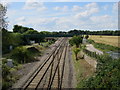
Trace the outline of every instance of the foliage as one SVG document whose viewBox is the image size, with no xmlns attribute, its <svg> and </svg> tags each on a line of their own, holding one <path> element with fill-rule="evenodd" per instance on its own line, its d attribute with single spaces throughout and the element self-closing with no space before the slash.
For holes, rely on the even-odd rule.
<svg viewBox="0 0 120 90">
<path fill-rule="evenodd" d="M 69 34 L 76 35 L 87 35 L 85 34 L 90 35 L 109 35 L 120 36 L 120 31 L 118 30 L 112 31 L 114 30 L 109 30 L 97 31 L 93 31 L 83 30 L 79 30 L 73 29 L 75 30 L 71 30 L 67 33 Z"/>
<path fill-rule="evenodd" d="M 5 29 L 3 29 L 2 32 L 2 48 L 3 54 L 6 53 L 10 52 L 9 47 L 11 45 L 14 47 L 21 45 L 22 45 L 23 41 L 22 40 L 22 35 L 18 33 L 11 33 L 9 32 Z"/>
<path fill-rule="evenodd" d="M 10 72 L 10 67 L 6 66 L 8 65 L 3 64 L 2 67 L 2 89 L 5 90 L 9 88 L 12 84 L 14 81 L 12 79 L 12 74 Z"/>
<path fill-rule="evenodd" d="M 95 76 L 92 77 L 87 80 L 86 81 L 84 85 L 83 86 L 83 87 L 96 88 L 120 88 L 119 84 L 120 82 L 120 66 L 119 68 L 120 59 L 113 60 L 112 58 L 106 55 L 104 55 L 100 57 L 99 56 L 97 68 Z"/>
<path fill-rule="evenodd" d="M 94 44 L 96 42 L 94 40 L 88 39 L 87 42 L 91 44 Z"/>
<path fill-rule="evenodd" d="M 85 81 L 82 87 L 89 88 L 120 88 L 119 84 L 120 82 L 120 66 L 119 68 L 120 59 L 113 59 L 109 56 L 107 54 L 101 55 L 99 55 L 93 52 L 87 51 L 89 50 L 84 49 L 84 52 L 88 55 L 97 59 L 97 66 L 96 70 L 95 75 L 91 77 L 87 80 Z"/>
<path fill-rule="evenodd" d="M 94 45 L 95 47 L 100 49 L 104 51 L 112 51 L 119 52 L 120 50 L 120 48 L 110 45 L 108 45 L 100 43 L 94 43 Z"/>
<path fill-rule="evenodd" d="M 85 38 L 88 39 L 89 37 L 89 35 L 86 35 Z"/>
<path fill-rule="evenodd" d="M 38 34 L 38 31 L 34 30 L 29 30 L 24 33 L 25 35 L 28 34 Z"/>
<path fill-rule="evenodd" d="M 6 16 L 7 9 L 8 8 L 0 3 L 0 30 L 5 29 L 6 29 L 8 24 L 6 20 L 8 18 L 4 17 Z"/>
<path fill-rule="evenodd" d="M 120 48 L 118 47 L 116 47 L 114 46 L 101 43 L 96 43 L 94 40 L 88 39 L 88 43 L 93 44 L 95 48 L 98 48 L 102 50 L 103 51 L 110 51 L 119 52 L 120 50 Z"/>
<path fill-rule="evenodd" d="M 76 48 L 78 48 L 82 42 L 83 37 L 79 36 L 76 36 L 72 37 L 69 41 L 69 42 L 71 46 L 76 45 Z"/>
<path fill-rule="evenodd" d="M 21 33 L 22 34 L 30 30 L 35 30 L 32 28 L 25 27 L 18 25 L 14 25 L 13 32 L 16 33 Z"/>
<path fill-rule="evenodd" d="M 40 34 L 45 35 L 53 34 L 51 32 L 45 31 L 41 31 Z"/>
<path fill-rule="evenodd" d="M 80 52 L 80 48 L 74 48 L 73 53 L 74 51 L 76 60 L 78 60 L 78 53 Z"/>
<path fill-rule="evenodd" d="M 35 53 L 37 51 L 33 50 L 36 51 L 34 52 L 29 51 L 32 49 L 28 49 L 25 47 L 17 47 L 12 51 L 11 58 L 12 58 L 18 62 L 19 63 L 23 63 L 32 62 L 30 61 L 34 60 L 34 55 Z"/>
</svg>

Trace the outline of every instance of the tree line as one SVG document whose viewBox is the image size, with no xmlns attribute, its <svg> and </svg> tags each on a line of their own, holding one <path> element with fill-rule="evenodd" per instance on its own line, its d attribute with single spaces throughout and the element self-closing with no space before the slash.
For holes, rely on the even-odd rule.
<svg viewBox="0 0 120 90">
<path fill-rule="evenodd" d="M 38 32 L 38 31 L 33 29 L 33 28 L 24 27 L 19 25 L 14 25 L 13 32 L 15 33 L 19 33 L 24 34 L 22 33 L 29 34 L 36 34 L 49 35 L 47 34 L 51 35 L 60 34 L 65 34 L 78 35 L 87 35 L 85 34 L 90 35 L 108 35 L 119 36 L 120 35 L 120 31 L 118 30 L 113 30 L 115 31 L 111 30 L 106 30 L 96 31 L 82 30 L 76 30 L 78 29 L 71 30 L 67 32 L 63 31 L 55 32 L 44 31 Z"/>
</svg>

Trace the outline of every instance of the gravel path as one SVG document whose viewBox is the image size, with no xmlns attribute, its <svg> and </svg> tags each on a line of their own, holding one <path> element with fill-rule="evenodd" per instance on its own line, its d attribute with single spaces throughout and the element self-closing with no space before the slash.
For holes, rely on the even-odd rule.
<svg viewBox="0 0 120 90">
<path fill-rule="evenodd" d="M 86 44 L 86 49 L 92 52 L 96 52 L 96 54 L 102 55 L 103 53 L 103 52 L 95 48 L 92 44 L 88 44 L 87 46 Z"/>
<path fill-rule="evenodd" d="M 68 88 L 75 88 L 77 84 L 76 83 L 76 79 L 75 74 L 76 76 L 74 65 L 72 58 L 72 52 L 70 47 L 68 50 L 69 54 L 68 52 L 68 56 L 69 64 L 68 62 L 69 66 L 69 78 L 68 76 L 69 79 L 68 84 Z"/>
</svg>

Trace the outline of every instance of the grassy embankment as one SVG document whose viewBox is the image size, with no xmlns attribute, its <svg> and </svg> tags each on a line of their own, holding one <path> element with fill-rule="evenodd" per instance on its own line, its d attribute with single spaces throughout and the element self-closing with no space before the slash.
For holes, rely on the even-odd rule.
<svg viewBox="0 0 120 90">
<path fill-rule="evenodd" d="M 91 67 L 88 66 L 88 64 L 85 64 L 85 60 L 84 59 L 80 59 L 76 61 L 75 58 L 74 54 L 73 53 L 73 58 L 76 71 L 77 87 L 80 88 L 119 88 L 119 79 L 120 73 L 119 66 L 118 62 L 119 64 L 119 59 L 115 60 L 114 60 L 110 57 L 105 55 L 98 57 L 98 63 L 97 68 L 95 74 Z M 94 41 L 90 41 L 94 44 L 94 46 L 99 49 L 103 51 L 116 51 L 120 48 L 117 47 L 117 43 L 119 42 L 115 42 L 118 40 L 115 41 L 114 39 L 114 45 L 112 45 L 106 41 L 108 41 L 107 38 L 105 43 L 105 39 L 102 40 L 104 40 L 103 43 L 100 39 L 100 42 L 95 41 L 97 43 L 94 43 Z M 95 37 L 97 36 L 94 36 L 95 40 L 98 40 Z M 104 37 L 99 37 L 102 38 Z M 80 57 L 80 52 L 79 55 Z"/>
<path fill-rule="evenodd" d="M 74 47 L 75 48 L 73 45 L 72 50 L 72 54 L 73 52 L 72 56 L 74 64 L 75 69 L 76 71 L 75 70 L 76 74 L 76 78 L 77 82 L 75 83 L 77 83 L 76 87 L 83 88 L 82 85 L 83 87 L 84 81 L 84 80 L 88 79 L 90 77 L 94 74 L 95 69 L 83 59 L 81 59 L 81 55 L 82 56 L 80 52 L 78 54 L 78 60 L 75 59 L 75 55 L 73 51 Z"/>
<path fill-rule="evenodd" d="M 119 85 L 120 81 L 120 71 L 119 67 L 120 59 L 116 59 L 114 60 L 110 57 L 108 55 L 104 54 L 104 55 L 98 57 L 97 60 L 98 63 L 95 74 L 93 75 L 95 76 L 89 77 L 91 78 L 85 80 L 83 84 L 82 84 L 79 83 L 78 87 L 81 88 L 81 86 L 82 85 L 83 85 L 82 87 L 89 88 L 118 88 L 120 89 Z M 88 41 L 92 42 L 93 45 L 97 48 L 102 50 L 103 51 L 116 51 L 120 48 L 117 47 L 117 43 L 119 42 L 114 43 L 116 42 L 114 41 L 113 40 L 114 44 L 115 45 L 111 45 L 110 43 L 107 43 L 110 41 L 104 38 L 103 41 L 101 41 L 102 39 L 100 41 L 96 37 L 96 36 L 92 39 L 97 40 L 98 40 L 98 41 L 99 42 L 95 41 L 97 43 L 93 43 L 95 42 L 91 40 Z M 101 38 L 103 37 L 98 37 L 100 38 Z"/>
</svg>

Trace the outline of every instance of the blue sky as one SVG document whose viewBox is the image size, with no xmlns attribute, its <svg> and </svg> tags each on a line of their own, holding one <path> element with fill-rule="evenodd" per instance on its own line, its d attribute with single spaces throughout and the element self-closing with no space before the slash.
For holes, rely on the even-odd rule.
<svg viewBox="0 0 120 90">
<path fill-rule="evenodd" d="M 39 31 L 68 31 L 72 29 L 76 29 L 93 30 L 116 30 L 118 27 L 118 20 L 117 15 L 118 17 L 117 10 L 117 3 L 115 2 L 12 2 L 8 4 L 7 18 L 8 16 L 9 25 L 8 29 L 11 30 L 12 30 L 14 24 L 15 25 L 16 24 L 28 27 L 31 27 Z"/>
</svg>

